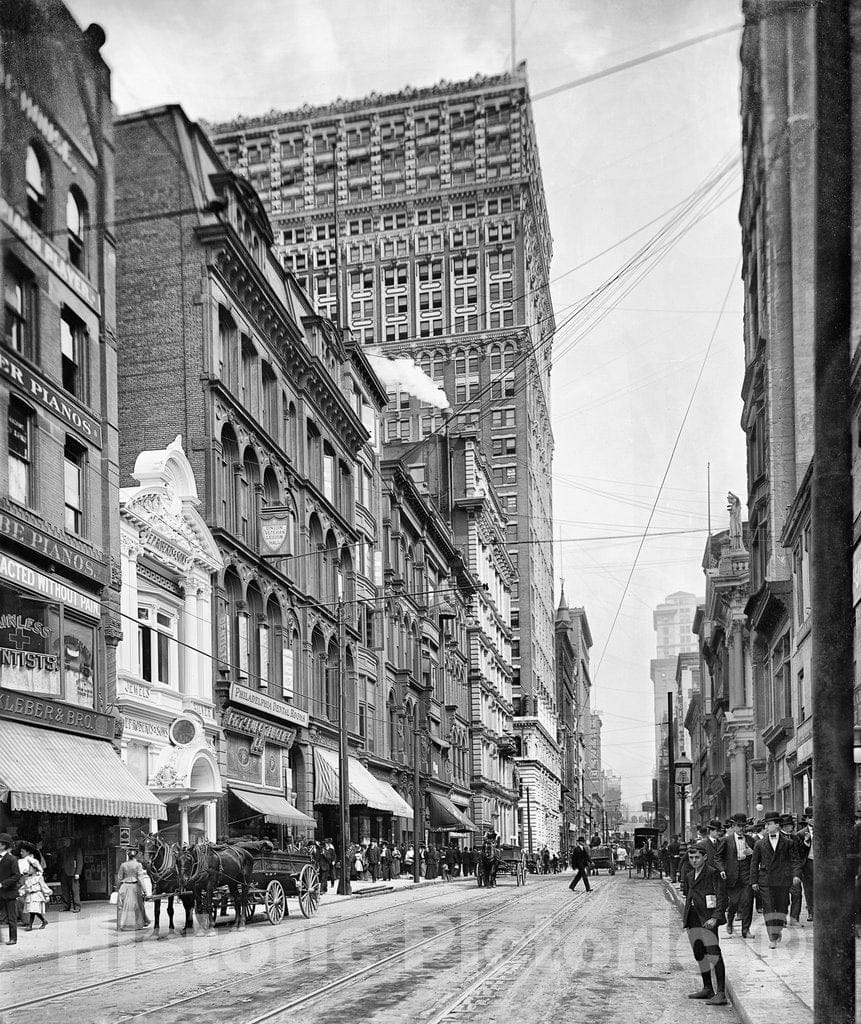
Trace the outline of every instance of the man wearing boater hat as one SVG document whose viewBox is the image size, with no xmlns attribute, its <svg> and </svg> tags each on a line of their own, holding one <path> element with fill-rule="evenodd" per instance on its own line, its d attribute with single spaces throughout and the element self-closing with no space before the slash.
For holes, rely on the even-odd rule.
<svg viewBox="0 0 861 1024">
<path fill-rule="evenodd" d="M 752 856 L 755 843 L 753 839 L 743 833 L 747 818 L 745 814 L 739 813 L 732 816 L 728 833 L 720 843 L 716 852 L 715 865 L 726 883 L 728 902 L 726 930 L 728 935 L 733 935 L 735 918 L 739 918 L 742 938 L 752 937 L 750 930 L 753 912 L 753 895 L 750 883 L 750 873 Z"/>
<path fill-rule="evenodd" d="M 726 1005 L 725 984 L 725 967 L 719 943 L 718 927 L 726 921 L 727 894 L 725 884 L 718 870 L 706 863 L 707 849 L 704 841 L 698 841 L 689 848 L 690 867 L 683 874 L 682 888 L 686 898 L 683 913 L 683 921 L 702 980 L 702 989 L 688 996 L 692 999 L 703 999 L 710 1005 Z"/>
<path fill-rule="evenodd" d="M 765 920 L 769 938 L 769 945 L 773 950 L 781 939 L 789 906 L 790 889 L 793 884 L 801 885 L 800 875 L 801 870 L 796 847 L 793 841 L 780 831 L 780 815 L 775 811 L 768 811 L 764 817 L 766 833 L 755 845 L 751 862 L 751 883 L 753 891 L 761 893 Z"/>
</svg>

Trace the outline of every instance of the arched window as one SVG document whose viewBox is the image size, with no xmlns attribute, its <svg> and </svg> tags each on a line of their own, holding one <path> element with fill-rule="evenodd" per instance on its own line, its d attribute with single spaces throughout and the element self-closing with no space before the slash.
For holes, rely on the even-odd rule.
<svg viewBox="0 0 861 1024">
<path fill-rule="evenodd" d="M 260 480 L 259 464 L 254 449 L 249 446 L 244 453 L 242 473 L 239 477 L 239 491 L 237 504 L 239 511 L 239 525 L 242 539 L 250 547 L 256 547 L 256 533 L 258 517 L 258 487 Z"/>
<path fill-rule="evenodd" d="M 322 632 L 319 628 L 315 628 L 312 635 L 311 656 L 312 660 L 311 699 L 311 710 L 313 714 L 323 718 L 326 713 L 327 668 L 326 659 L 326 647 Z"/>
<path fill-rule="evenodd" d="M 511 343 L 506 343 L 503 350 L 503 365 L 505 369 L 512 367 L 515 361 L 516 353 L 514 345 Z"/>
<path fill-rule="evenodd" d="M 242 604 L 242 588 L 238 575 L 233 567 L 229 567 L 225 572 L 224 583 L 227 607 L 228 638 L 227 651 L 223 652 L 226 659 L 231 677 L 239 677 L 247 673 L 247 658 L 245 653 L 241 653 L 240 637 L 247 637 L 245 618 L 245 610 Z M 247 652 L 247 646 L 243 649 Z"/>
<path fill-rule="evenodd" d="M 331 722 L 337 719 L 339 657 L 339 652 L 337 643 L 334 637 L 330 640 L 327 655 L 325 682 L 325 713 Z"/>
<path fill-rule="evenodd" d="M 324 568 L 325 562 L 324 541 L 320 521 L 316 514 L 312 514 L 309 523 L 309 556 L 306 560 L 308 573 L 307 584 L 307 590 L 315 594 L 319 599 L 325 599 L 325 575 Z"/>
<path fill-rule="evenodd" d="M 268 664 L 269 648 L 268 628 L 265 617 L 262 595 L 256 583 L 252 583 L 247 590 L 248 621 L 247 626 L 247 657 L 248 675 L 255 686 L 266 688 L 269 668 Z"/>
<path fill-rule="evenodd" d="M 87 209 L 85 200 L 77 189 L 73 188 L 67 193 L 66 214 L 66 219 L 68 254 L 69 261 L 78 269 L 84 271 L 86 262 L 85 244 L 84 240 L 87 227 Z"/>
<path fill-rule="evenodd" d="M 490 369 L 491 373 L 500 371 L 502 368 L 502 353 L 499 345 L 493 344 L 489 350 Z"/>
<path fill-rule="evenodd" d="M 397 713 L 394 695 L 393 691 L 390 691 L 386 705 L 387 726 L 389 751 L 388 751 L 390 759 L 395 760 L 398 754 Z"/>
<path fill-rule="evenodd" d="M 32 224 L 43 232 L 47 230 L 47 175 L 44 161 L 32 145 L 27 148 L 25 172 L 26 191 L 28 210 L 28 216 Z"/>
<path fill-rule="evenodd" d="M 445 353 L 441 351 L 435 351 L 433 355 L 433 377 L 438 380 L 443 378 L 446 364 L 447 361 Z"/>
<path fill-rule="evenodd" d="M 261 637 L 261 686 L 265 682 L 280 695 L 283 688 L 283 650 L 286 645 L 282 619 L 281 607 L 278 601 L 274 596 L 270 596 L 266 610 L 266 635 Z M 267 661 L 264 674 L 264 653 Z M 267 646 L 264 652 L 264 640 Z"/>
<path fill-rule="evenodd" d="M 220 511 L 220 526 L 231 531 L 236 529 L 236 499 L 234 475 L 239 462 L 239 453 L 237 440 L 233 429 L 228 425 L 223 428 L 221 440 L 219 492 L 218 498 Z"/>
<path fill-rule="evenodd" d="M 326 535 L 324 543 L 323 562 L 324 579 L 323 583 L 325 600 L 329 602 L 336 602 L 341 596 L 340 589 L 341 581 L 339 571 L 339 553 L 335 534 L 330 530 Z"/>
<path fill-rule="evenodd" d="M 262 501 L 265 506 L 277 506 L 281 504 L 280 497 L 280 489 L 275 471 L 269 465 L 264 472 Z"/>
</svg>

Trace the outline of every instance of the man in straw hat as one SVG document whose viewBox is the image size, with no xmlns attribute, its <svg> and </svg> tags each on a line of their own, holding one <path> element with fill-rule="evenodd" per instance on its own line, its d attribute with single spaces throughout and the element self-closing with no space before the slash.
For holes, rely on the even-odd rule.
<svg viewBox="0 0 861 1024">
<path fill-rule="evenodd" d="M 725 913 L 728 903 L 725 883 L 719 871 L 707 864 L 708 850 L 704 841 L 698 841 L 689 848 L 690 867 L 683 875 L 682 887 L 686 897 L 683 915 L 683 926 L 687 931 L 693 954 L 702 978 L 702 989 L 688 996 L 692 999 L 703 999 L 710 1005 L 726 1005 L 725 982 L 725 967 L 719 942 L 718 927 L 726 921 Z"/>
<path fill-rule="evenodd" d="M 751 864 L 751 883 L 753 891 L 761 893 L 766 926 L 768 931 L 770 948 L 776 948 L 786 924 L 786 915 L 789 907 L 790 889 L 793 884 L 801 885 L 801 870 L 795 843 L 780 830 L 780 815 L 775 811 L 768 811 L 764 817 L 766 834 L 755 844 Z"/>
</svg>

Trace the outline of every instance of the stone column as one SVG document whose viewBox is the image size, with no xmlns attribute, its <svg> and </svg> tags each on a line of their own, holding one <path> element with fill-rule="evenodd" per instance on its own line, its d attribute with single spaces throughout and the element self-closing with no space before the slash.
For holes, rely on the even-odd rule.
<svg viewBox="0 0 861 1024">
<path fill-rule="evenodd" d="M 745 697 L 745 666 L 743 636 L 743 624 L 738 621 L 733 623 L 731 638 L 730 669 L 730 711 L 746 706 Z"/>
<path fill-rule="evenodd" d="M 216 802 L 213 800 L 204 804 L 204 820 L 206 837 L 208 841 L 215 842 L 217 837 L 216 824 Z"/>
<path fill-rule="evenodd" d="M 730 804 L 729 809 L 730 813 L 748 812 L 747 787 L 747 762 L 744 744 L 732 739 L 727 747 L 730 758 Z"/>
<path fill-rule="evenodd" d="M 198 695 L 198 656 L 195 649 L 198 645 L 198 618 L 197 581 L 193 574 L 183 578 L 183 627 L 180 635 L 184 643 L 179 652 L 182 668 L 180 679 L 180 692 L 184 695 Z"/>
<path fill-rule="evenodd" d="M 180 806 L 180 843 L 184 845 L 189 845 L 189 833 L 188 810 L 186 803 L 182 803 Z"/>
</svg>

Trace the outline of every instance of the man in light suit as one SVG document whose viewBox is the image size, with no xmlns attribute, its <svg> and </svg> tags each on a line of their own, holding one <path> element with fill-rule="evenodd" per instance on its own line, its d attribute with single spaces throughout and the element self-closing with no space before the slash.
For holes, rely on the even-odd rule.
<svg viewBox="0 0 861 1024">
<path fill-rule="evenodd" d="M 725 913 L 728 902 L 725 884 L 719 871 L 707 864 L 707 848 L 704 841 L 698 841 L 689 848 L 690 867 L 682 874 L 682 888 L 686 898 L 683 913 L 683 921 L 702 980 L 702 989 L 688 996 L 692 999 L 703 999 L 710 1005 L 726 1005 L 725 982 L 725 967 L 719 943 L 718 927 L 726 921 Z"/>
<path fill-rule="evenodd" d="M 719 843 L 715 857 L 715 865 L 726 884 L 728 900 L 728 905 L 726 929 L 729 936 L 733 934 L 735 917 L 739 918 L 741 926 L 741 934 L 743 938 L 752 937 L 750 930 L 753 911 L 753 895 L 750 884 L 750 873 L 753 850 L 755 845 L 754 840 L 743 834 L 747 819 L 745 814 L 739 813 L 732 816 L 729 832 Z"/>
<path fill-rule="evenodd" d="M 755 845 L 751 862 L 751 884 L 753 891 L 761 893 L 766 926 L 768 931 L 770 948 L 776 948 L 786 924 L 786 915 L 789 907 L 790 889 L 793 884 L 800 885 L 801 868 L 795 843 L 780 830 L 780 815 L 775 811 L 768 811 L 764 817 L 766 833 Z"/>
</svg>

